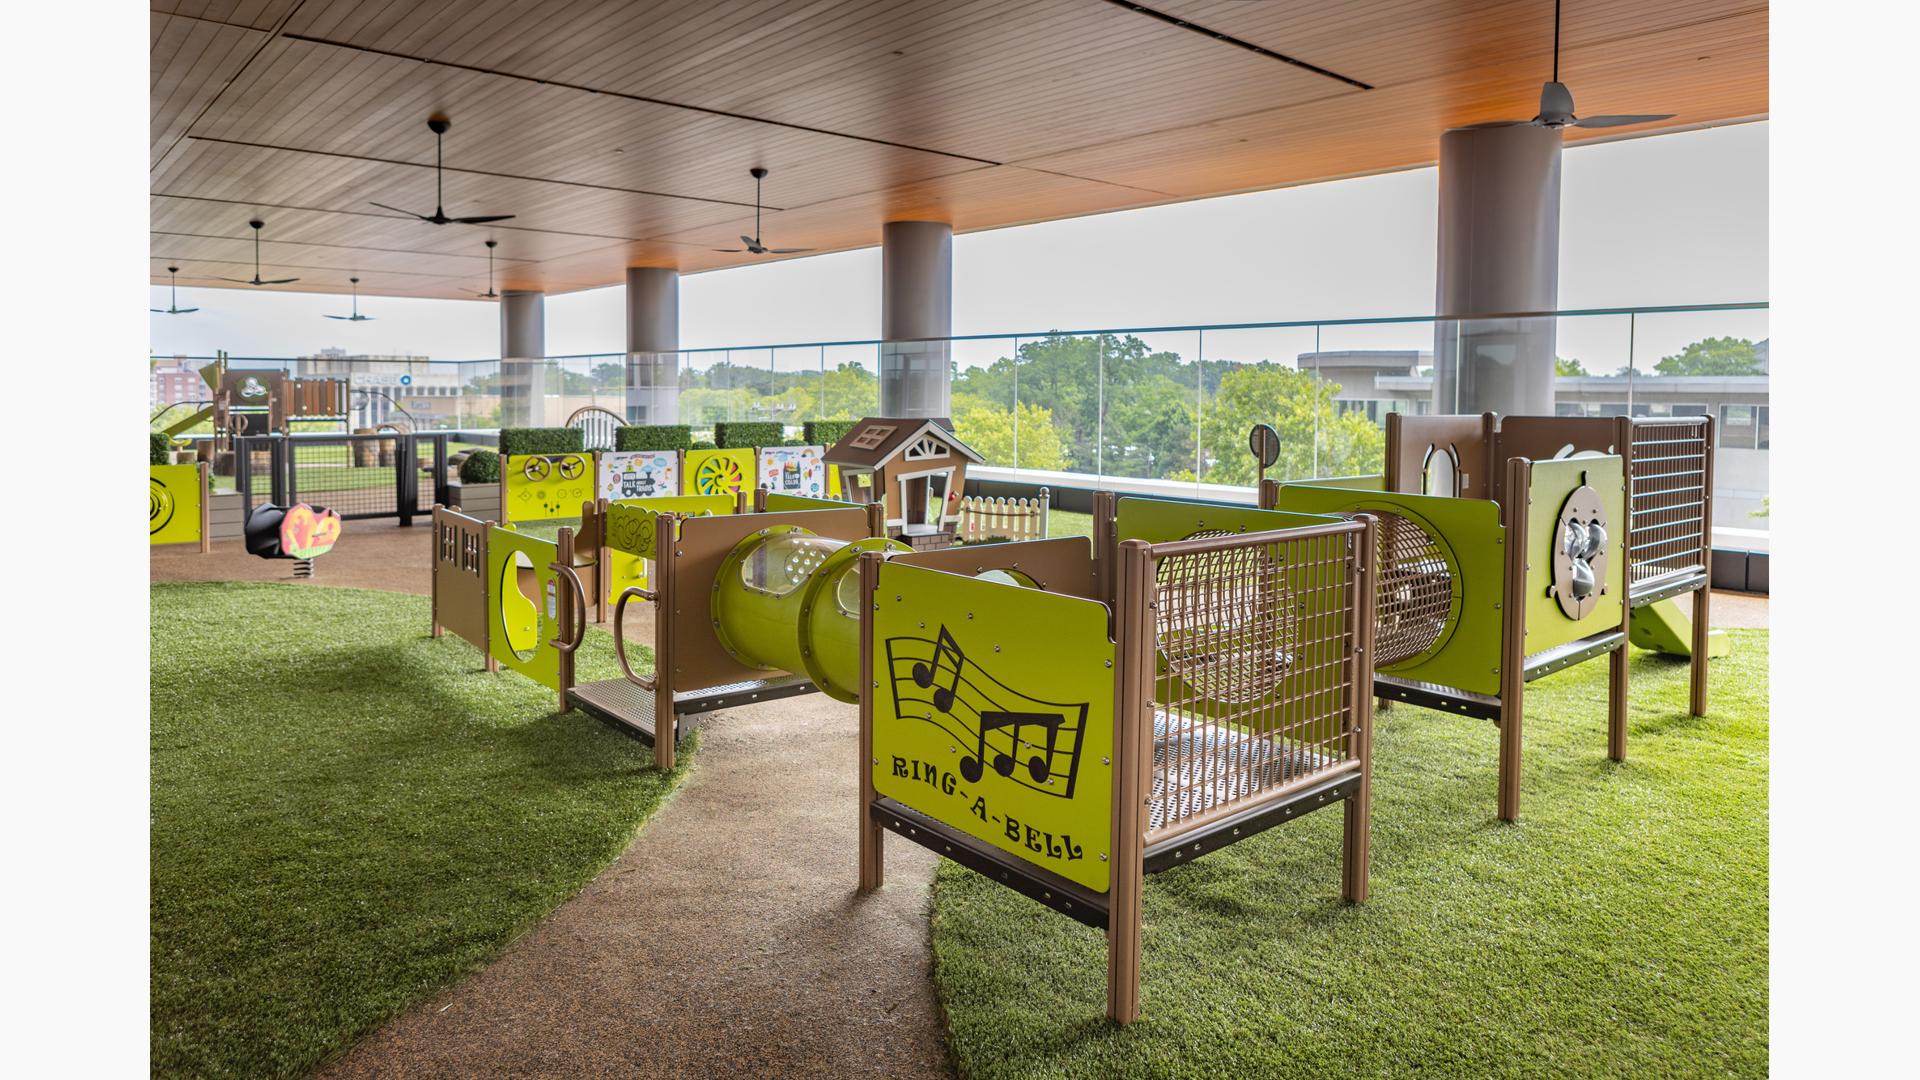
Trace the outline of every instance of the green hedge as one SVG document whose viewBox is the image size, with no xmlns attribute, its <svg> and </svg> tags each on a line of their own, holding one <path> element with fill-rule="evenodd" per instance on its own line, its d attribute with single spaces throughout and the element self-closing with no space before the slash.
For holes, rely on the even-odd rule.
<svg viewBox="0 0 1920 1080">
<path fill-rule="evenodd" d="M 715 443 L 720 449 L 751 448 L 783 445 L 785 440 L 784 426 L 777 422 L 718 422 L 714 424 Z"/>
<path fill-rule="evenodd" d="M 816 420 L 806 422 L 803 426 L 805 444 L 832 447 L 858 424 L 859 420 Z"/>
<path fill-rule="evenodd" d="M 459 472 L 460 479 L 463 484 L 474 485 L 497 483 L 500 478 L 499 458 L 495 452 L 485 449 L 474 449 L 461 464 Z"/>
<path fill-rule="evenodd" d="M 584 432 L 577 428 L 559 427 L 555 428 L 502 428 L 499 433 L 499 453 L 505 456 L 566 454 L 584 452 Z"/>
<path fill-rule="evenodd" d="M 171 460 L 171 441 L 168 436 L 160 432 L 150 432 L 150 464 L 155 465 L 169 464 Z"/>
<path fill-rule="evenodd" d="M 627 425 L 615 429 L 615 449 L 619 451 L 677 451 L 692 448 L 691 428 L 686 425 Z"/>
<path fill-rule="evenodd" d="M 719 449 L 715 442 L 708 440 L 698 440 L 691 443 L 689 449 L 696 450 L 706 450 Z"/>
</svg>

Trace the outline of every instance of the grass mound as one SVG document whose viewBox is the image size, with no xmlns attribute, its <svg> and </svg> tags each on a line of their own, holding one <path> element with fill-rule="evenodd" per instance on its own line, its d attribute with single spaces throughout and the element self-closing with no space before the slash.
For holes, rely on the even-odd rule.
<svg viewBox="0 0 1920 1080">
<path fill-rule="evenodd" d="M 151 1049 L 156 1076 L 299 1076 L 395 1014 L 481 965 L 613 859 L 678 780 L 653 769 L 650 749 L 579 713 L 556 714 L 553 692 L 515 674 L 485 675 L 479 651 L 452 637 L 428 639 L 429 600 L 390 593 L 266 584 L 157 584 L 152 587 Z M 582 680 L 616 676 L 608 634 L 594 629 L 579 654 Z"/>
<path fill-rule="evenodd" d="M 1104 1021 L 1105 938 L 973 873 L 943 863 L 935 886 L 934 953 L 951 1048 L 964 1076 L 985 1077 L 1689 1076 L 1766 1074 L 1768 1066 L 1768 635 L 1735 629 L 1735 655 L 1713 663 L 1710 718 L 1686 716 L 1686 664 L 1643 653 L 1633 657 L 1629 761 L 1605 760 L 1605 663 L 1588 663 L 1530 686 L 1521 823 L 1503 826 L 1494 819 L 1496 729 L 1490 724 L 1403 706 L 1382 714 L 1376 737 L 1372 900 L 1359 907 L 1339 901 L 1339 813 L 1312 814 L 1146 883 L 1142 1021 L 1122 1031 Z"/>
</svg>

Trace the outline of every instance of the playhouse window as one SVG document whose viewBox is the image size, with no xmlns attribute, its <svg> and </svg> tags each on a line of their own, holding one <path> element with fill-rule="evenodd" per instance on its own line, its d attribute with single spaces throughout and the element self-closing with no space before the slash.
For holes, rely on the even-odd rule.
<svg viewBox="0 0 1920 1080">
<path fill-rule="evenodd" d="M 897 426 L 893 425 L 873 425 L 864 430 L 849 443 L 849 447 L 853 449 L 869 450 L 877 448 L 889 437 L 893 434 Z"/>
</svg>

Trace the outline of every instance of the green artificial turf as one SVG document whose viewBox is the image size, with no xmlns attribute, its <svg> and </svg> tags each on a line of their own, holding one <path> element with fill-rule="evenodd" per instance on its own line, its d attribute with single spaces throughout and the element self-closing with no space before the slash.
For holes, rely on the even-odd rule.
<svg viewBox="0 0 1920 1080">
<path fill-rule="evenodd" d="M 1357 907 L 1340 901 L 1340 813 L 1316 813 L 1149 880 L 1145 888 L 1143 1019 L 1124 1031 L 1105 1022 L 1105 937 L 955 864 L 943 863 L 935 885 L 933 926 L 936 979 L 956 1063 L 968 1077 L 1764 1076 L 1768 1068 L 1768 634 L 1734 629 L 1735 655 L 1713 663 L 1709 718 L 1686 716 L 1686 663 L 1637 652 L 1632 661 L 1630 759 L 1619 765 L 1605 759 L 1605 662 L 1589 662 L 1529 686 L 1520 823 L 1494 820 L 1496 730 L 1492 724 L 1398 705 L 1377 724 L 1371 901 Z"/>
<path fill-rule="evenodd" d="M 382 592 L 265 584 L 157 584 L 152 586 L 151 1049 L 155 1076 L 271 1077 L 303 1074 L 385 1020 L 483 964 L 613 859 L 679 779 L 653 770 L 651 749 L 579 713 L 557 714 L 553 692 L 513 673 L 484 674 L 480 652 L 454 637 L 428 638 L 429 600 Z M 608 634 L 594 629 L 578 654 L 583 681 L 617 675 Z"/>
</svg>

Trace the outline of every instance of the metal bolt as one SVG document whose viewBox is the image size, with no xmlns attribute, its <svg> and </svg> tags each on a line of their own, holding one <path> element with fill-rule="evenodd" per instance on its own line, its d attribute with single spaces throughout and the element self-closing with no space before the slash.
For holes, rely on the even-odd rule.
<svg viewBox="0 0 1920 1080">
<path fill-rule="evenodd" d="M 1113 666 L 1113 661 L 1109 660 L 1104 661 L 1105 667 L 1110 668 Z"/>
<path fill-rule="evenodd" d="M 995 644 L 993 648 L 994 648 L 994 652 L 998 653 L 1001 651 L 1001 647 L 999 644 Z"/>
</svg>

